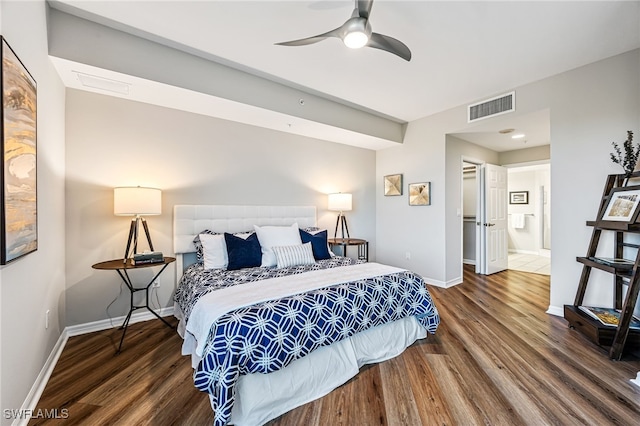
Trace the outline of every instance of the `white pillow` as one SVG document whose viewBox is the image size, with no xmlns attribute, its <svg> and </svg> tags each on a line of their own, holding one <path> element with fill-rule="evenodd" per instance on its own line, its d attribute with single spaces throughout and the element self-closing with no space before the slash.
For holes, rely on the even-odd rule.
<svg viewBox="0 0 640 426">
<path fill-rule="evenodd" d="M 272 249 L 275 246 L 286 246 L 301 245 L 302 243 L 297 223 L 295 223 L 290 226 L 260 226 L 254 225 L 255 230 L 261 247 L 262 255 L 262 267 L 267 267 L 276 266 L 277 263 L 275 255 Z"/>
<path fill-rule="evenodd" d="M 276 258 L 277 264 L 277 268 L 283 268 L 295 266 L 312 264 L 316 263 L 314 258 L 312 246 L 310 242 L 301 245 L 287 246 L 276 246 L 272 248 Z"/>
<path fill-rule="evenodd" d="M 226 269 L 228 262 L 228 258 L 227 249 L 224 236 L 223 234 L 201 234 L 199 235 L 203 250 L 203 263 L 205 269 Z"/>
</svg>

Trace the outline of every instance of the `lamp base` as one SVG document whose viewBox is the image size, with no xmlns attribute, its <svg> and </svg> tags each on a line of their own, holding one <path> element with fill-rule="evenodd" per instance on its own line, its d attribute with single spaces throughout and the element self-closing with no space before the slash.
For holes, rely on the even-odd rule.
<svg viewBox="0 0 640 426">
<path fill-rule="evenodd" d="M 137 253 L 137 247 L 139 231 L 139 225 L 141 221 L 145 232 L 145 233 L 149 247 L 152 252 L 154 251 L 153 245 L 146 220 L 143 217 L 137 216 L 131 220 L 129 235 L 123 259 L 125 264 L 129 257 L 130 257 L 130 251 L 133 244 L 133 251 L 131 255 L 132 256 Z"/>
<path fill-rule="evenodd" d="M 337 218 L 336 226 L 334 234 L 334 238 L 337 238 L 337 235 L 338 227 L 341 226 L 341 230 L 342 236 L 341 238 L 345 238 L 345 229 L 346 231 L 346 238 L 350 238 L 347 224 L 345 215 L 341 212 L 340 212 Z"/>
</svg>

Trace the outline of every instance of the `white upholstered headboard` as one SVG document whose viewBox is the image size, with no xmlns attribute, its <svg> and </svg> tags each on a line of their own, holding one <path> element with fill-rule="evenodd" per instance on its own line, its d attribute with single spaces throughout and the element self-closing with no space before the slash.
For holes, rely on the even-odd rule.
<svg viewBox="0 0 640 426">
<path fill-rule="evenodd" d="M 196 252 L 193 240 L 197 234 L 205 230 L 221 233 L 225 232 L 232 233 L 253 231 L 253 225 L 263 226 L 272 225 L 280 225 L 284 226 L 296 223 L 302 228 L 316 226 L 316 206 L 263 206 L 229 205 L 174 205 L 173 245 L 177 260 L 176 273 L 179 280 L 185 267 L 183 254 Z"/>
</svg>

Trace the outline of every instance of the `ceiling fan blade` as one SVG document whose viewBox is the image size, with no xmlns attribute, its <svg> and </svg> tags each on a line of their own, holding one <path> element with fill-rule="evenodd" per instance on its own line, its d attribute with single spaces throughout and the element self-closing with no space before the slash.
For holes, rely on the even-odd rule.
<svg viewBox="0 0 640 426">
<path fill-rule="evenodd" d="M 306 38 L 284 42 L 276 43 L 274 45 L 291 46 L 300 46 L 313 44 L 324 40 L 329 37 L 340 37 L 339 32 L 340 28 L 338 28 L 328 32 L 318 35 Z"/>
<path fill-rule="evenodd" d="M 373 0 L 357 0 L 356 3 L 356 7 L 358 11 L 359 16 L 365 19 L 369 19 L 369 17 L 371 10 L 373 2 Z"/>
<path fill-rule="evenodd" d="M 398 56 L 407 61 L 410 61 L 412 55 L 410 50 L 405 44 L 398 40 L 392 37 L 376 33 L 372 33 L 367 46 L 375 48 L 389 52 Z"/>
</svg>

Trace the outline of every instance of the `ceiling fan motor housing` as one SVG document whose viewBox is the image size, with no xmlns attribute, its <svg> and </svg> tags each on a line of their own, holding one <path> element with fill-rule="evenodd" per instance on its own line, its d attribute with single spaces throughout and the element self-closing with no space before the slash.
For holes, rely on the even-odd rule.
<svg viewBox="0 0 640 426">
<path fill-rule="evenodd" d="M 367 19 L 359 17 L 353 17 L 343 24 L 340 31 L 340 37 L 347 47 L 358 48 L 365 46 L 371 37 L 372 31 L 371 26 Z"/>
</svg>

